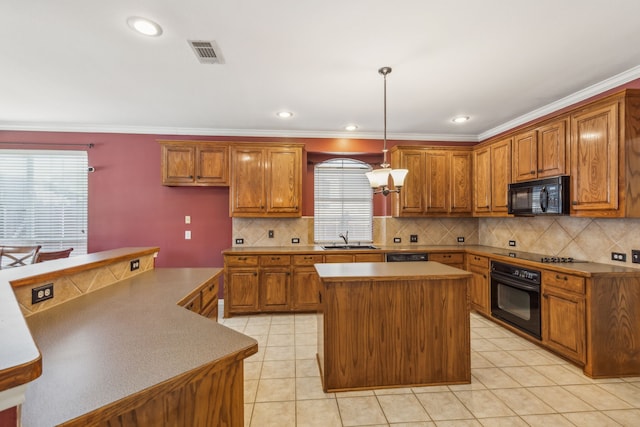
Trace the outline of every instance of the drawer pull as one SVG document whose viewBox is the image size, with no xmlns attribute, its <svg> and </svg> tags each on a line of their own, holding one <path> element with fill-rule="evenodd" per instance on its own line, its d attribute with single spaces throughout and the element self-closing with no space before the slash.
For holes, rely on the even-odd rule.
<svg viewBox="0 0 640 427">
<path fill-rule="evenodd" d="M 567 281 L 568 279 L 568 277 L 566 276 L 561 276 L 557 274 L 556 275 L 556 279 L 561 280 Z"/>
<path fill-rule="evenodd" d="M 247 257 L 239 257 L 238 260 L 243 261 L 247 260 Z"/>
<path fill-rule="evenodd" d="M 212 292 L 214 290 L 215 286 L 215 284 L 214 286 L 213 284 L 209 286 L 209 291 Z"/>
<path fill-rule="evenodd" d="M 273 261 L 280 260 L 280 257 L 271 257 L 272 262 Z"/>
</svg>

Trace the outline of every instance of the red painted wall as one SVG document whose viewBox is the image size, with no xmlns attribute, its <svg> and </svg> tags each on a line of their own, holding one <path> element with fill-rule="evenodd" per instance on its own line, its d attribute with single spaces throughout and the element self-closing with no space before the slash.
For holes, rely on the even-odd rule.
<svg viewBox="0 0 640 427">
<path fill-rule="evenodd" d="M 12 407 L 14 408 L 9 408 L 3 411 L 0 411 L 0 427 L 13 427 L 18 426 L 17 419 L 17 407 Z"/>
</svg>

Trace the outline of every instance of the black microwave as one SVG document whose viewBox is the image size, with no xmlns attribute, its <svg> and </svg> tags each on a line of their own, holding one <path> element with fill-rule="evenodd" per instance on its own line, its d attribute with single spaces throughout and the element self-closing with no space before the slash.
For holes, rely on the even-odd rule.
<svg viewBox="0 0 640 427">
<path fill-rule="evenodd" d="M 569 215 L 569 176 L 558 176 L 556 177 L 510 184 L 508 187 L 508 214 L 524 216 L 543 215 Z"/>
</svg>

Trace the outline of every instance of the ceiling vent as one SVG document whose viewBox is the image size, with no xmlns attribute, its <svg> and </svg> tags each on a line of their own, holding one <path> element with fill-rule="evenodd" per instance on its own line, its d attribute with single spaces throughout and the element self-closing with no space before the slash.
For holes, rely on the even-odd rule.
<svg viewBox="0 0 640 427">
<path fill-rule="evenodd" d="M 204 64 L 223 64 L 224 60 L 218 47 L 215 41 L 193 40 L 188 40 L 189 45 L 190 45 L 199 61 Z"/>
</svg>

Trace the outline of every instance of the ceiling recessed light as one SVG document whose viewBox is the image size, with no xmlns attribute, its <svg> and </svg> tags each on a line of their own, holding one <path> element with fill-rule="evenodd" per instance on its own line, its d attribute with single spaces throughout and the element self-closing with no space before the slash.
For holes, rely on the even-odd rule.
<svg viewBox="0 0 640 427">
<path fill-rule="evenodd" d="M 358 126 L 354 124 L 350 124 L 345 126 L 345 130 L 350 131 L 354 131 L 358 129 Z"/>
<path fill-rule="evenodd" d="M 277 117 L 282 118 L 291 118 L 293 115 L 293 113 L 288 111 L 281 111 L 276 113 Z"/>
<path fill-rule="evenodd" d="M 163 31 L 160 25 L 148 19 L 134 16 L 127 19 L 128 26 L 137 32 L 144 35 L 153 37 L 161 35 Z"/>
<path fill-rule="evenodd" d="M 463 123 L 469 120 L 470 119 L 469 116 L 457 116 L 452 119 L 452 122 L 457 123 Z"/>
</svg>

